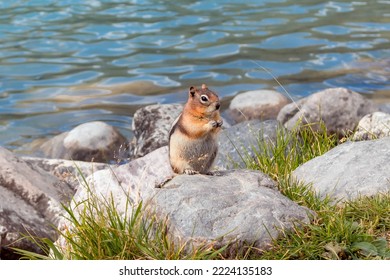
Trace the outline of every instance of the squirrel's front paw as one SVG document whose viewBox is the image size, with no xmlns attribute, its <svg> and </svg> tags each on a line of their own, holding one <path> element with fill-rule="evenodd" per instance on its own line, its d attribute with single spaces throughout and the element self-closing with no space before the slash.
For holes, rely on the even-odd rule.
<svg viewBox="0 0 390 280">
<path fill-rule="evenodd" d="M 211 127 L 215 128 L 218 127 L 218 122 L 216 121 L 211 121 L 208 123 L 212 126 Z"/>
<path fill-rule="evenodd" d="M 217 120 L 219 121 L 211 121 L 208 123 L 212 126 L 210 127 L 216 128 L 221 127 L 223 125 L 223 121 L 221 120 Z"/>
</svg>

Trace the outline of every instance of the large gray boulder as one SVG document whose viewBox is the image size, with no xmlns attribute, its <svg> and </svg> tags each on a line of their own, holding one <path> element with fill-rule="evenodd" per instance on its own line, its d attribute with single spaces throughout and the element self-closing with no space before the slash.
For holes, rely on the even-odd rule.
<svg viewBox="0 0 390 280">
<path fill-rule="evenodd" d="M 218 247 L 233 243 L 232 251 L 242 244 L 250 244 L 262 249 L 267 249 L 273 240 L 278 238 L 282 230 L 289 230 L 296 224 L 309 222 L 310 212 L 305 208 L 299 206 L 294 202 L 283 196 L 276 188 L 276 183 L 262 172 L 245 170 L 232 170 L 220 172 L 220 176 L 188 175 L 177 176 L 163 187 L 150 202 L 149 206 L 154 210 L 157 216 L 168 221 L 169 232 L 177 240 L 194 245 L 213 243 Z"/>
<path fill-rule="evenodd" d="M 61 203 L 68 203 L 74 192 L 70 186 L 37 166 L 33 166 L 12 154 L 11 152 L 3 148 L 0 148 L 0 246 L 0 259 L 13 259 L 18 257 L 10 247 L 14 247 L 41 253 L 43 252 L 37 245 L 32 243 L 26 239 L 22 239 L 23 234 L 32 234 L 33 236 L 44 237 L 54 240 L 58 237 L 54 227 L 58 225 L 60 217 L 63 213 Z"/>
<path fill-rule="evenodd" d="M 328 152 L 307 162 L 294 170 L 293 175 L 296 179 L 305 183 L 312 184 L 313 189 L 323 198 L 327 195 L 336 200 L 352 200 L 361 196 L 371 196 L 382 192 L 386 192 L 390 191 L 390 137 L 377 140 L 355 142 L 349 141 L 334 148 Z"/>
<path fill-rule="evenodd" d="M 105 199 L 112 197 L 117 211 L 123 215 L 132 209 L 128 204 L 135 207 L 142 201 L 147 213 L 154 212 L 161 221 L 169 221 L 168 229 L 173 238 L 189 244 L 197 244 L 217 241 L 219 247 L 231 241 L 240 244 L 245 242 L 264 248 L 270 243 L 272 239 L 278 237 L 281 229 L 290 229 L 295 222 L 309 222 L 309 215 L 308 210 L 299 206 L 282 195 L 276 189 L 276 183 L 267 176 L 257 171 L 229 171 L 221 172 L 220 176 L 192 175 L 174 175 L 169 165 L 167 147 L 162 147 L 143 157 L 132 161 L 128 164 L 97 172 L 88 178 L 89 184 L 89 190 L 80 186 L 71 205 L 79 212 L 84 205 L 78 203 L 92 196 Z M 60 226 L 60 230 L 72 228 L 68 221 L 65 217 Z M 61 237 L 56 243 L 61 246 L 66 246 L 66 241 Z M 162 184 L 173 177 L 167 184 Z"/>
<path fill-rule="evenodd" d="M 298 125 L 302 125 L 311 124 L 315 130 L 319 122 L 323 121 L 329 133 L 339 133 L 342 135 L 349 131 L 353 131 L 361 118 L 367 114 L 377 111 L 377 107 L 372 101 L 357 93 L 344 88 L 331 88 L 313 94 L 296 102 L 291 103 L 282 108 L 278 115 L 277 120 L 284 124 L 287 129 L 291 130 Z"/>
<path fill-rule="evenodd" d="M 358 126 L 354 134 L 352 139 L 356 141 L 361 140 L 368 140 L 377 139 L 390 136 L 390 114 L 385 113 L 381 112 L 374 112 L 373 114 L 369 114 L 365 116 L 359 121 Z"/>
<path fill-rule="evenodd" d="M 254 90 L 241 93 L 234 97 L 231 102 L 229 108 L 226 113 L 228 114 L 230 118 L 234 120 L 235 124 L 246 120 L 258 119 L 261 120 L 276 119 L 279 112 L 282 108 L 290 102 L 290 100 L 280 93 L 276 91 L 272 90 Z"/>
<path fill-rule="evenodd" d="M 183 110 L 183 105 L 177 104 L 155 104 L 157 105 L 152 105 L 141 108 L 136 111 L 133 118 L 132 127 L 134 137 L 131 143 L 130 153 L 132 158 L 136 158 L 141 157 L 161 147 L 168 145 L 169 135 L 169 131 L 173 123 Z"/>
<path fill-rule="evenodd" d="M 43 157 L 60 159 L 101 162 L 112 162 L 116 161 L 121 153 L 126 149 L 127 141 L 123 135 L 115 128 L 103 122 L 97 121 L 82 124 L 72 129 L 71 131 L 62 133 L 45 142 L 38 148 L 38 152 L 42 153 Z"/>
<path fill-rule="evenodd" d="M 278 121 L 274 120 L 261 121 L 259 120 L 251 120 L 242 122 L 224 130 L 219 134 L 218 141 L 219 150 L 215 162 L 215 169 L 219 170 L 223 170 L 235 168 L 245 168 L 246 166 L 245 162 L 252 159 L 255 155 L 255 151 L 259 151 L 262 147 L 258 144 L 264 142 L 271 144 L 275 142 L 279 132 L 281 132 L 284 128 Z"/>
</svg>

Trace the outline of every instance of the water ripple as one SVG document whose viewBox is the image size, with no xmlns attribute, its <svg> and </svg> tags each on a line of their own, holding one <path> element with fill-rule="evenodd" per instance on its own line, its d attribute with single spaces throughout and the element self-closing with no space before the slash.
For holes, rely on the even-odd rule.
<svg viewBox="0 0 390 280">
<path fill-rule="evenodd" d="M 37 138 L 53 135 L 87 121 L 102 120 L 119 127 L 129 137 L 131 117 L 135 110 L 144 104 L 183 102 L 188 85 L 206 83 L 227 99 L 241 91 L 263 88 L 280 89 L 274 75 L 295 99 L 330 86 L 344 86 L 365 94 L 375 95 L 380 91 L 382 98 L 389 90 L 389 69 L 387 60 L 390 55 L 390 1 L 318 1 L 267 0 L 175 1 L 143 0 L 127 2 L 120 0 L 20 0 L 16 1 L 0 1 L 0 144 L 10 148 L 16 148 Z"/>
</svg>

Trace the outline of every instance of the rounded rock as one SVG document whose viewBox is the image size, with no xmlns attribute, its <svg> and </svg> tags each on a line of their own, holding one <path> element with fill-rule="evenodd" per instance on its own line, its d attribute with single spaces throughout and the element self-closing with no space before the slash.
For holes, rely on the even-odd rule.
<svg viewBox="0 0 390 280">
<path fill-rule="evenodd" d="M 94 122 L 89 122 L 78 126 L 71 130 L 71 131 L 60 134 L 42 144 L 40 149 L 45 157 L 53 158 L 79 160 L 83 161 L 109 162 L 114 160 L 120 152 L 123 147 L 127 145 L 127 141 L 124 136 L 119 133 L 115 128 L 103 122 L 98 121 Z"/>
<path fill-rule="evenodd" d="M 227 113 L 231 119 L 237 123 L 247 120 L 258 119 L 263 120 L 272 119 L 276 119 L 278 114 L 281 109 L 290 102 L 284 95 L 276 91 L 272 90 L 256 90 L 254 91 L 248 91 L 240 94 L 233 98 L 231 102 Z"/>
<path fill-rule="evenodd" d="M 377 106 L 371 101 L 360 94 L 345 88 L 330 88 L 311 95 L 296 102 L 284 106 L 279 113 L 277 120 L 284 124 L 287 129 L 291 130 L 297 127 L 305 126 L 309 124 L 313 129 L 318 129 L 320 122 L 324 123 L 329 133 L 336 133 L 340 135 L 345 135 L 354 130 L 359 121 L 364 115 L 377 111 Z"/>
</svg>

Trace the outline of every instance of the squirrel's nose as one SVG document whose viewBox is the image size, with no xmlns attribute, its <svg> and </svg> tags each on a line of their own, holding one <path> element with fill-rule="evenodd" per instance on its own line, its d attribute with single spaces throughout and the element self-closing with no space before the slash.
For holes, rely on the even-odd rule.
<svg viewBox="0 0 390 280">
<path fill-rule="evenodd" d="M 220 105 L 219 101 L 216 105 L 216 109 L 217 111 L 220 107 Z"/>
</svg>

